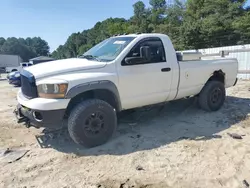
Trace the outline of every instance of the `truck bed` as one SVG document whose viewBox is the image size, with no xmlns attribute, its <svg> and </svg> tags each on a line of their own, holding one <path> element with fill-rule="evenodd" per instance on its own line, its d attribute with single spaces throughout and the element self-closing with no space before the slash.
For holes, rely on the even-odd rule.
<svg viewBox="0 0 250 188">
<path fill-rule="evenodd" d="M 217 58 L 219 59 L 205 60 L 183 61 L 179 61 L 179 66 L 180 74 L 179 85 L 176 99 L 182 98 L 187 96 L 196 94 L 200 93 L 200 92 L 204 85 L 211 76 L 212 76 L 213 72 L 220 70 L 224 73 L 225 73 L 225 86 L 226 88 L 231 86 L 234 84 L 237 74 L 238 70 L 238 66 L 237 59 L 231 58 Z"/>
</svg>

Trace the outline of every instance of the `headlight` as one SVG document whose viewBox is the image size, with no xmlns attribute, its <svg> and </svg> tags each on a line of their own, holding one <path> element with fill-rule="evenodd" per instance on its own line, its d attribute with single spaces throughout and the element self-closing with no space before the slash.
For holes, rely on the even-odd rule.
<svg viewBox="0 0 250 188">
<path fill-rule="evenodd" d="M 38 93 L 39 97 L 43 98 L 47 98 L 54 99 L 64 98 L 67 91 L 68 85 L 67 83 L 63 83 L 59 84 L 41 84 L 37 86 Z"/>
</svg>

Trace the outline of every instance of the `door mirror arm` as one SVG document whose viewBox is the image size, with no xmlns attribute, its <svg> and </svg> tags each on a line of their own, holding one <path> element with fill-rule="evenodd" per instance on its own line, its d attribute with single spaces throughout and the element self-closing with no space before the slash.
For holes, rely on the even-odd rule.
<svg viewBox="0 0 250 188">
<path fill-rule="evenodd" d="M 126 57 L 125 59 L 125 63 L 128 65 L 132 65 L 139 64 L 143 63 L 145 60 L 144 58 L 140 57 Z"/>
</svg>

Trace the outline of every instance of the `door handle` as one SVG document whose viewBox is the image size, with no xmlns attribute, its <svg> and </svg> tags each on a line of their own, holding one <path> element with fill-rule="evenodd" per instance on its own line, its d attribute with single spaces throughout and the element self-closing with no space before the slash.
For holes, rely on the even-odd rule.
<svg viewBox="0 0 250 188">
<path fill-rule="evenodd" d="M 164 72 L 170 72 L 171 70 L 171 68 L 162 68 L 161 71 Z"/>
</svg>

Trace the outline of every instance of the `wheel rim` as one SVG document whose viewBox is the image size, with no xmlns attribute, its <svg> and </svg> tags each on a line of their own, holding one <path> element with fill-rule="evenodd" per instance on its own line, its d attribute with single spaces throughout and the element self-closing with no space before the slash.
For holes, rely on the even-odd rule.
<svg viewBox="0 0 250 188">
<path fill-rule="evenodd" d="M 211 92 L 210 99 L 211 103 L 215 105 L 219 103 L 220 103 L 222 96 L 222 90 L 220 88 L 216 88 Z"/>
<path fill-rule="evenodd" d="M 105 125 L 104 117 L 104 113 L 99 111 L 97 111 L 88 115 L 84 122 L 84 131 L 86 135 L 92 137 L 92 136 L 96 136 L 100 135 L 103 131 L 105 127 L 104 125 Z"/>
</svg>

